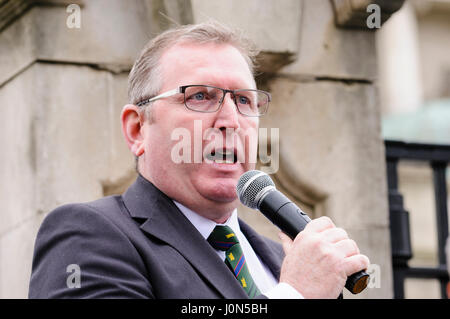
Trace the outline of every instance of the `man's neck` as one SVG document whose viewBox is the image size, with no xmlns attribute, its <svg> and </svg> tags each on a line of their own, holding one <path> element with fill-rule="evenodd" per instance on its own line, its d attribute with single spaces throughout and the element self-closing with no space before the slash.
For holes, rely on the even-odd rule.
<svg viewBox="0 0 450 319">
<path fill-rule="evenodd" d="M 217 224 L 226 224 L 234 229 L 238 229 L 237 210 L 233 211 L 228 219 L 223 221 L 219 223 L 210 219 L 208 219 L 200 215 L 183 205 L 174 200 L 175 204 L 185 216 L 197 229 L 202 235 L 206 239 L 211 233 Z"/>
<path fill-rule="evenodd" d="M 228 220 L 237 207 L 238 199 L 232 202 L 218 202 L 203 198 L 196 200 L 192 197 L 183 195 L 180 191 L 176 191 L 172 193 L 167 189 L 164 189 L 163 185 L 158 185 L 149 175 L 142 172 L 138 172 L 141 177 L 145 179 L 151 183 L 162 192 L 170 198 L 203 217 L 211 220 L 218 224 L 222 224 Z M 197 204 L 202 202 L 202 205 Z"/>
</svg>

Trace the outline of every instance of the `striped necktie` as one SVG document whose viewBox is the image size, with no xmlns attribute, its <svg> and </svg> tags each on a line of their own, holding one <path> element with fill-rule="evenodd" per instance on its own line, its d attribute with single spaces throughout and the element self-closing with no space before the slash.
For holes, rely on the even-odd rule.
<svg viewBox="0 0 450 319">
<path fill-rule="evenodd" d="M 227 226 L 216 226 L 212 233 L 210 235 L 207 240 L 212 246 L 213 248 L 224 251 L 226 256 L 225 263 L 233 273 L 249 297 L 253 298 L 260 293 L 250 274 L 241 246 L 236 236 L 231 228 Z"/>
</svg>

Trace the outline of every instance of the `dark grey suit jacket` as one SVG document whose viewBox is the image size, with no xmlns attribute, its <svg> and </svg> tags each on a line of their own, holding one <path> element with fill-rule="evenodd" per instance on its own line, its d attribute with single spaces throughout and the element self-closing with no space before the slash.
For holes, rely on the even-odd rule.
<svg viewBox="0 0 450 319">
<path fill-rule="evenodd" d="M 29 291 L 29 298 L 248 298 L 232 273 L 213 249 L 170 199 L 143 177 L 139 176 L 134 184 L 121 196 L 112 196 L 88 203 L 64 205 L 51 212 L 45 219 L 40 228 L 36 240 Z M 280 245 L 261 236 L 240 220 L 241 229 L 257 254 L 278 279 L 283 253 Z M 80 267 L 80 288 L 69 288 L 67 281 L 72 272 L 67 272 L 67 267 L 74 263 Z"/>
</svg>

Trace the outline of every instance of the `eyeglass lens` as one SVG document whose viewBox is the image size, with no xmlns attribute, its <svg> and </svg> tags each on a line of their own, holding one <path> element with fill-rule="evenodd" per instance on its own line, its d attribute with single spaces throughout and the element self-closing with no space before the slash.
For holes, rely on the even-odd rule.
<svg viewBox="0 0 450 319">
<path fill-rule="evenodd" d="M 185 103 L 187 107 L 195 111 L 204 112 L 213 112 L 217 111 L 224 99 L 224 92 L 222 89 L 206 86 L 190 86 L 185 89 Z M 268 96 L 263 92 L 255 90 L 236 90 L 233 98 L 238 108 L 241 113 L 252 116 L 264 114 L 268 105 Z"/>
</svg>

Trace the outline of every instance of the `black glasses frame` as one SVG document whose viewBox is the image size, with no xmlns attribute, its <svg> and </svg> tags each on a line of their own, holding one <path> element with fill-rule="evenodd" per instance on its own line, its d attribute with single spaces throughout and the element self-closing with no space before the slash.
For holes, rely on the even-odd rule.
<svg viewBox="0 0 450 319">
<path fill-rule="evenodd" d="M 229 92 L 240 114 L 250 117 L 258 117 L 263 115 L 267 112 L 268 106 L 265 109 L 263 113 L 259 113 L 256 115 L 250 115 L 245 113 L 241 111 L 238 105 L 236 98 L 236 94 L 238 95 L 239 92 L 246 92 L 250 91 L 254 92 L 261 93 L 267 96 L 267 105 L 271 100 L 271 94 L 265 91 L 254 89 L 240 89 L 234 90 L 224 89 L 219 87 L 207 85 L 188 85 L 179 87 L 180 93 L 184 93 L 184 103 L 187 108 L 191 110 L 196 112 L 207 113 L 213 113 L 218 111 L 222 106 L 225 99 L 226 94 Z M 186 99 L 185 90 L 190 87 L 207 87 L 217 89 L 222 91 L 223 95 L 216 109 L 212 111 L 201 111 L 190 108 L 186 103 Z"/>
<path fill-rule="evenodd" d="M 142 106 L 151 102 L 164 98 L 172 96 L 176 94 L 183 93 L 184 103 L 187 109 L 191 110 L 195 112 L 208 113 L 213 113 L 218 111 L 223 104 L 226 94 L 230 93 L 234 102 L 239 113 L 245 116 L 252 117 L 259 117 L 267 113 L 268 105 L 271 101 L 271 94 L 265 91 L 254 89 L 242 89 L 232 90 L 224 89 L 219 87 L 207 85 L 202 85 L 189 85 L 181 86 L 177 88 L 163 93 L 154 97 L 146 99 L 141 101 L 136 104 L 138 106 Z M 185 92 L 188 87 L 207 87 L 221 90 L 224 93 L 216 109 L 212 111 L 200 111 L 189 107 L 186 102 L 186 97 Z M 240 92 L 245 92 L 252 91 L 263 94 L 267 96 L 267 107 L 265 108 L 263 113 L 259 113 L 256 115 L 250 115 L 245 113 L 241 111 L 239 107 L 236 99 L 236 95 Z"/>
</svg>

